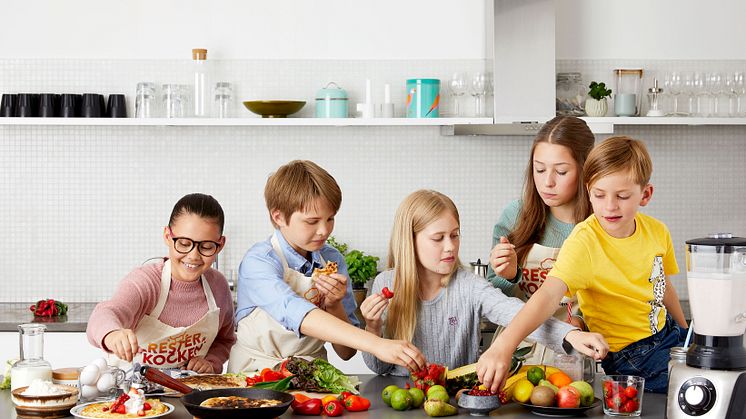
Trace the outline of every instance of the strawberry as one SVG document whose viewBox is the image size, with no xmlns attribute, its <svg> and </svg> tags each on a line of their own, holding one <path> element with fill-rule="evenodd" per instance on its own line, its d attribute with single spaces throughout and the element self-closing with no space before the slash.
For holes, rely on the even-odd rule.
<svg viewBox="0 0 746 419">
<path fill-rule="evenodd" d="M 144 402 L 143 406 L 143 410 L 148 411 L 146 410 L 151 410 L 152 408 L 152 407 L 149 402 Z"/>
</svg>

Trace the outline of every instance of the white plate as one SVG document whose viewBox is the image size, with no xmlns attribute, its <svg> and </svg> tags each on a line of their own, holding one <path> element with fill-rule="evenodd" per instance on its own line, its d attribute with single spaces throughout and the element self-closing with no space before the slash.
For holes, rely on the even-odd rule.
<svg viewBox="0 0 746 419">
<path fill-rule="evenodd" d="M 103 402 L 90 402 L 84 404 L 78 405 L 72 408 L 70 412 L 73 416 L 80 418 L 89 419 L 95 419 L 94 417 L 88 416 L 83 415 L 81 412 L 86 406 Z M 163 403 L 168 409 L 167 411 L 157 415 L 150 416 L 146 416 L 146 418 L 155 418 L 164 416 L 169 414 L 175 410 L 174 406 L 168 403 Z M 112 403 L 116 400 L 112 400 L 104 403 Z M 127 417 L 123 415 L 119 415 L 125 418 Z"/>
</svg>

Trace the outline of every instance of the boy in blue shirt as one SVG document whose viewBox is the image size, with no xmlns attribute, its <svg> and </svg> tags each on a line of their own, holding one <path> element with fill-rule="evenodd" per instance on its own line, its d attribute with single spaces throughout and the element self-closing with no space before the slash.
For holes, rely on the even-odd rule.
<svg viewBox="0 0 746 419">
<path fill-rule="evenodd" d="M 358 328 L 359 323 L 354 314 L 356 308 L 344 258 L 337 250 L 325 243 L 334 228 L 334 218 L 341 205 L 341 190 L 332 176 L 313 162 L 295 160 L 281 167 L 269 178 L 265 187 L 265 198 L 271 221 L 275 229 L 271 237 L 254 245 L 245 255 L 239 267 L 237 321 L 237 342 L 231 350 L 228 372 L 253 371 L 274 367 L 289 356 L 326 359 L 325 341 L 329 341 L 340 358 L 348 360 L 359 350 L 383 356 L 393 363 L 415 370 L 425 367 L 425 359 L 419 350 L 409 342 L 386 340 Z M 336 263 L 338 272 L 318 275 L 313 272 L 325 267 L 328 262 Z"/>
</svg>

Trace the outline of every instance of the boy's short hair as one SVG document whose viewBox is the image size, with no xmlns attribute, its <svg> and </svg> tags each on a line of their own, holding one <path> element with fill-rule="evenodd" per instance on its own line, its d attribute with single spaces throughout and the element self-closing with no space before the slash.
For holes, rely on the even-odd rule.
<svg viewBox="0 0 746 419">
<path fill-rule="evenodd" d="M 312 161 L 304 160 L 294 160 L 282 166 L 268 178 L 264 191 L 265 201 L 270 214 L 270 219 L 274 227 L 278 227 L 272 218 L 271 213 L 278 209 L 287 222 L 295 211 L 306 211 L 319 198 L 323 199 L 335 213 L 339 210 L 341 203 L 341 191 L 335 179 L 326 171 Z"/>
<path fill-rule="evenodd" d="M 626 136 L 613 136 L 603 141 L 592 149 L 584 165 L 584 182 L 586 187 L 590 187 L 599 179 L 614 173 L 623 172 L 628 172 L 635 183 L 643 187 L 649 183 L 652 173 L 652 161 L 646 147 L 643 142 Z"/>
</svg>

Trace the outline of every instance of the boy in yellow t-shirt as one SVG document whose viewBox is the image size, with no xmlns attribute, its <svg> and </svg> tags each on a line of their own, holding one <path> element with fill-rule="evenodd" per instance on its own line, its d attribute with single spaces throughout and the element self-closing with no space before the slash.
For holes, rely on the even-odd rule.
<svg viewBox="0 0 746 419">
<path fill-rule="evenodd" d="M 518 343 L 532 330 L 552 314 L 552 310 L 565 294 L 577 294 L 589 330 L 601 334 L 608 342 L 608 354 L 602 362 L 605 373 L 639 375 L 645 377 L 645 390 L 656 392 L 667 391 L 669 348 L 682 345 L 686 332 L 686 323 L 677 294 L 667 276 L 679 272 L 669 231 L 663 223 L 638 211 L 639 207 L 648 205 L 653 193 L 653 186 L 649 183 L 653 164 L 643 142 L 620 136 L 607 139 L 592 150 L 584 166 L 584 178 L 593 209 L 593 215 L 577 225 L 565 241 L 556 261 L 544 284 L 499 338 L 501 347 L 500 359 L 509 366 L 510 356 Z M 607 347 L 594 347 L 602 356 Z M 505 377 L 495 376 L 492 380 L 498 383 Z"/>
</svg>

